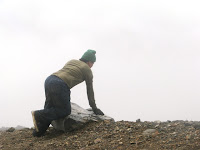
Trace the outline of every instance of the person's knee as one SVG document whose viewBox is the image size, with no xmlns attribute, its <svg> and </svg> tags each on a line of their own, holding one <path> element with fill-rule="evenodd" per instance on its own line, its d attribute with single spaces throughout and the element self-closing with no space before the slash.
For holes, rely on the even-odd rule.
<svg viewBox="0 0 200 150">
<path fill-rule="evenodd" d="M 62 118 L 67 116 L 71 114 L 71 109 L 63 109 L 63 111 L 62 109 L 59 117 L 61 117 Z"/>
<path fill-rule="evenodd" d="M 58 110 L 57 108 L 57 112 L 56 110 L 57 114 L 56 112 L 58 119 L 63 118 L 71 114 L 71 108 L 70 110 L 66 109 L 60 109 Z"/>
<path fill-rule="evenodd" d="M 67 116 L 71 114 L 71 109 L 66 109 L 64 113 L 65 116 Z"/>
</svg>

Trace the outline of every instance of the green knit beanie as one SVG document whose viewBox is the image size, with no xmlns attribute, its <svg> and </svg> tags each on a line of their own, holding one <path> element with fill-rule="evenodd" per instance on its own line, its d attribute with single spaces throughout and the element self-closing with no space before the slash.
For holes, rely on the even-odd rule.
<svg viewBox="0 0 200 150">
<path fill-rule="evenodd" d="M 96 62 L 96 55 L 95 57 L 96 51 L 94 50 L 88 49 L 83 55 L 81 58 L 81 59 L 85 59 L 83 60 L 94 62 L 92 63 Z"/>
</svg>

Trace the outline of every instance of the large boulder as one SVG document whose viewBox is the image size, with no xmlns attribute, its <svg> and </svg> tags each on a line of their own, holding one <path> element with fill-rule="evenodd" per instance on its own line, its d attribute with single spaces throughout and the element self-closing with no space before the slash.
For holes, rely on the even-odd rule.
<svg viewBox="0 0 200 150">
<path fill-rule="evenodd" d="M 71 103 L 71 114 L 68 116 L 64 118 L 57 120 L 52 121 L 51 123 L 53 127 L 57 130 L 60 130 L 65 132 L 80 128 L 81 127 L 87 123 L 91 122 L 95 122 L 105 120 L 109 120 L 114 121 L 114 119 L 105 115 L 95 115 L 91 108 L 86 110 L 74 103 Z"/>
</svg>

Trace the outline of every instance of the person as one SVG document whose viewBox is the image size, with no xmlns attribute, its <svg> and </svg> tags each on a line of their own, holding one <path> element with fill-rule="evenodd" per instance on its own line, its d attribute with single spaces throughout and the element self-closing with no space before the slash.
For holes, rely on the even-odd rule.
<svg viewBox="0 0 200 150">
<path fill-rule="evenodd" d="M 62 69 L 54 73 L 48 77 L 45 81 L 45 94 L 46 98 L 45 102 L 44 109 L 33 111 L 31 112 L 34 126 L 35 127 L 33 131 L 33 136 L 38 137 L 43 136 L 48 128 L 52 121 L 55 120 L 66 117 L 67 116 L 71 114 L 70 93 L 71 93 L 70 89 L 82 82 L 85 81 L 87 89 L 87 93 L 89 104 L 93 111 L 96 115 L 104 115 L 104 113 L 99 109 L 97 107 L 95 102 L 93 86 L 93 76 L 91 68 L 96 60 L 96 51 L 94 50 L 88 49 L 78 61 L 74 59 L 67 62 Z"/>
</svg>

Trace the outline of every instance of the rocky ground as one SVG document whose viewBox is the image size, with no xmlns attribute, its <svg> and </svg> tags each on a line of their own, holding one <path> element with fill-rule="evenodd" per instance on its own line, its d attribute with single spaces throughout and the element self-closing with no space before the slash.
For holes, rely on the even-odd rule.
<svg viewBox="0 0 200 150">
<path fill-rule="evenodd" d="M 15 149 L 26 150 L 67 150 L 74 150 L 78 149 L 83 150 L 94 150 L 98 149 L 107 150 L 126 150 L 130 150 L 134 149 L 145 150 L 169 149 L 178 150 L 200 150 L 200 122 L 188 121 L 172 121 L 162 122 L 158 121 L 152 122 L 140 122 L 140 120 L 135 121 L 137 122 L 117 121 L 119 122 L 107 121 L 89 123 L 82 128 L 81 129 L 65 133 L 57 131 L 51 127 L 48 131 L 45 136 L 38 138 L 31 136 L 32 129 L 28 129 L 16 130 L 11 129 L 6 132 L 0 132 L 0 150 L 11 150 Z"/>
</svg>

